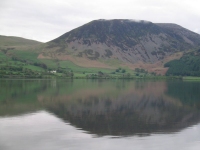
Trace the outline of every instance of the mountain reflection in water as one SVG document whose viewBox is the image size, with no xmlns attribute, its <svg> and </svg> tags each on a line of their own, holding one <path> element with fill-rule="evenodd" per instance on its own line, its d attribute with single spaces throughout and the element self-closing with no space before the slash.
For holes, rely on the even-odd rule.
<svg viewBox="0 0 200 150">
<path fill-rule="evenodd" d="M 45 109 L 53 113 L 58 117 L 69 123 L 77 128 L 99 136 L 109 135 L 114 136 L 129 136 L 137 134 L 142 135 L 147 135 L 151 133 L 163 133 L 176 132 L 182 129 L 198 123 L 200 120 L 199 106 L 200 94 L 191 89 L 200 89 L 200 83 L 193 83 L 178 81 L 174 82 L 160 81 L 139 81 L 119 80 L 115 81 L 109 80 L 78 80 L 70 81 L 58 80 L 34 81 L 24 82 L 21 87 L 21 91 L 11 89 L 11 91 L 15 91 L 15 97 L 11 95 L 7 94 L 1 102 L 5 108 L 3 114 L 10 114 L 10 112 L 6 112 L 6 110 L 10 110 L 15 111 L 11 114 L 15 116 L 15 112 L 19 113 L 20 108 L 26 108 L 23 113 L 28 112 L 28 107 L 32 111 L 40 109 Z M 35 97 L 29 102 L 21 101 L 29 96 L 30 97 Z M 34 88 L 24 92 L 24 91 L 28 85 Z M 17 85 L 18 80 L 11 84 Z M 5 86 L 8 88 L 14 88 L 14 86 Z M 188 101 L 184 99 L 187 97 Z"/>
</svg>

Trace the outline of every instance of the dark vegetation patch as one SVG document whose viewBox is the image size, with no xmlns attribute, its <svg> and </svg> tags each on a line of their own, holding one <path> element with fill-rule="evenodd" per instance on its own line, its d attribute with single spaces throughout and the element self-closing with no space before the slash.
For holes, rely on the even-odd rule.
<svg viewBox="0 0 200 150">
<path fill-rule="evenodd" d="M 164 58 L 165 54 L 164 52 L 159 50 L 160 51 L 152 51 L 151 53 L 152 55 L 157 57 L 159 59 L 157 60 L 162 60 Z"/>
<path fill-rule="evenodd" d="M 83 44 L 86 45 L 91 46 L 91 44 L 90 40 L 83 40 Z"/>
<path fill-rule="evenodd" d="M 95 52 L 93 56 L 87 57 L 92 60 L 97 60 L 99 58 L 100 54 L 97 52 Z"/>
<path fill-rule="evenodd" d="M 157 51 L 157 54 L 160 55 L 165 56 L 165 53 L 162 51 Z"/>
<path fill-rule="evenodd" d="M 80 52 L 76 55 L 79 57 L 83 57 L 83 52 Z"/>
<path fill-rule="evenodd" d="M 165 64 L 164 67 L 169 67 L 168 71 L 167 71 L 166 75 L 172 75 L 189 76 L 200 76 L 200 59 L 199 55 L 200 53 L 198 51 L 194 52 L 188 53 L 181 57 L 181 59 L 177 60 L 173 60 Z"/>
<path fill-rule="evenodd" d="M 16 49 L 11 47 L 7 48 L 1 48 L 0 46 L 0 52 L 1 50 L 4 54 L 8 54 L 6 53 L 10 50 L 14 50 Z"/>
<path fill-rule="evenodd" d="M 47 68 L 46 64 L 39 62 L 35 62 L 28 60 L 24 59 L 14 56 L 13 55 L 11 59 L 14 61 L 16 61 L 24 63 L 31 65 L 40 67 L 44 69 L 48 69 Z"/>
<path fill-rule="evenodd" d="M 145 51 L 145 55 L 150 59 L 149 55 L 148 55 L 147 51 Z"/>
<path fill-rule="evenodd" d="M 93 55 L 93 50 L 91 49 L 86 49 L 85 52 L 87 55 Z"/>
<path fill-rule="evenodd" d="M 106 52 L 105 56 L 110 58 L 113 54 L 109 49 L 106 49 L 105 52 Z"/>
<path fill-rule="evenodd" d="M 153 55 L 157 55 L 157 52 L 153 51 L 150 53 Z"/>
<path fill-rule="evenodd" d="M 64 46 L 61 47 L 55 51 L 59 52 L 65 52 L 66 51 L 66 47 Z"/>
<path fill-rule="evenodd" d="M 83 57 L 83 53 L 88 59 L 93 60 L 97 60 L 100 56 L 100 54 L 98 52 L 94 51 L 91 49 L 87 49 L 82 52 L 80 52 L 76 55 L 79 57 Z"/>
</svg>

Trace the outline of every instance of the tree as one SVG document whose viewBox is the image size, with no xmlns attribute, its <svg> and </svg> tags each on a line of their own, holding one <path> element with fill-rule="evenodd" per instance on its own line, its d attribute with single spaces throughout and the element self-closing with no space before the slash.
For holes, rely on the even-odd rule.
<svg viewBox="0 0 200 150">
<path fill-rule="evenodd" d="M 124 69 L 123 68 L 121 72 L 124 73 L 127 71 Z"/>
<path fill-rule="evenodd" d="M 140 69 L 139 68 L 135 68 L 135 72 L 139 73 L 140 71 Z"/>
<path fill-rule="evenodd" d="M 100 77 L 104 75 L 103 72 L 99 71 L 98 74 L 99 78 Z"/>
</svg>

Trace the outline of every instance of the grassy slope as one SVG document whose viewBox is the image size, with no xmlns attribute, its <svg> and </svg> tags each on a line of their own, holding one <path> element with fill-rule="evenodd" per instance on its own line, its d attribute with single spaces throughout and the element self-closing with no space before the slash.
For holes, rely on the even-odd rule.
<svg viewBox="0 0 200 150">
<path fill-rule="evenodd" d="M 37 41 L 31 40 L 30 40 L 18 37 L 8 36 L 0 36 L 0 46 L 24 46 L 24 45 L 28 46 L 40 44 L 42 43 Z"/>
<path fill-rule="evenodd" d="M 26 39 L 18 37 L 8 36 L 0 36 L 0 59 L 6 60 L 7 58 L 7 62 L 6 63 L 14 64 L 14 62 L 8 56 L 8 55 L 17 57 L 18 58 L 25 60 L 27 60 L 34 63 L 34 62 L 43 63 L 47 65 L 49 69 L 55 69 L 59 67 L 64 68 L 67 70 L 73 70 L 74 72 L 81 73 L 86 72 L 91 73 L 95 73 L 99 71 L 99 69 L 97 68 L 88 68 L 80 67 L 69 61 L 58 61 L 51 59 L 38 59 L 38 51 L 42 49 L 42 45 L 38 45 L 42 43 L 35 41 Z M 42 67 L 40 70 L 38 67 L 37 67 L 29 65 L 30 66 L 26 66 L 26 68 L 43 71 Z M 108 69 L 100 69 L 107 73 L 110 72 Z M 2 50 L 7 50 L 6 54 L 1 51 Z M 10 50 L 8 48 L 15 48 Z M 2 62 L 1 65 L 3 64 Z M 33 50 L 34 48 L 34 52 Z"/>
<path fill-rule="evenodd" d="M 6 59 L 7 57 L 4 53 L 0 51 L 0 59 Z"/>
<path fill-rule="evenodd" d="M 23 59 L 32 61 L 33 62 L 38 62 L 45 63 L 49 68 L 54 69 L 58 68 L 59 67 L 64 68 L 68 70 L 72 70 L 76 72 L 96 72 L 100 70 L 97 68 L 87 68 L 81 67 L 76 65 L 70 61 L 61 61 L 53 59 L 38 59 L 37 56 L 38 58 L 38 53 L 36 53 L 32 51 L 16 51 L 12 50 L 12 51 L 9 52 L 11 53 L 18 57 Z M 109 72 L 109 69 L 103 69 L 104 71 Z"/>
<path fill-rule="evenodd" d="M 61 61 L 53 59 L 38 59 L 38 53 L 34 52 L 35 51 L 14 50 L 10 50 L 9 53 L 10 56 L 14 56 L 21 59 L 26 60 L 29 62 L 34 63 L 43 63 L 47 65 L 48 69 L 53 70 L 57 70 L 58 67 L 62 68 L 64 70 L 69 71 L 73 71 L 75 75 L 76 78 L 76 76 L 80 77 L 84 77 L 88 74 L 96 74 L 100 71 L 107 74 L 111 74 L 109 73 L 116 71 L 112 69 L 94 68 L 87 68 L 78 66 L 70 61 Z M 45 71 L 43 68 L 31 65 L 30 64 L 26 65 L 23 63 L 19 61 L 13 61 L 12 59 L 2 52 L 0 52 L 0 60 L 2 61 L 0 65 L 0 66 L 9 64 L 9 65 L 13 66 L 23 64 L 25 69 L 26 68 L 31 69 L 31 70 L 39 72 L 43 72 Z M 118 75 L 122 75 L 122 73 L 115 73 Z M 126 70 L 129 72 L 131 72 L 131 70 Z"/>
<path fill-rule="evenodd" d="M 104 63 L 106 63 L 113 66 L 119 70 L 117 73 L 116 69 L 96 68 L 88 68 L 79 66 L 70 61 L 66 60 L 65 61 L 53 59 L 38 59 L 38 53 L 34 51 L 14 50 L 9 50 L 9 56 L 7 56 L 2 52 L 0 52 L 0 61 L 3 60 L 1 64 L 0 65 L 4 65 L 4 66 L 8 64 L 12 66 L 23 66 L 23 69 L 28 69 L 32 70 L 36 72 L 45 72 L 45 69 L 38 66 L 31 65 L 34 63 L 39 63 L 46 64 L 48 70 L 56 70 L 59 68 L 63 69 L 62 70 L 70 72 L 73 71 L 74 75 L 74 77 L 86 77 L 87 75 L 91 76 L 93 74 L 98 74 L 99 71 L 103 72 L 103 74 L 106 74 L 116 78 L 121 77 L 128 74 L 129 72 L 130 76 L 130 77 L 134 77 L 138 78 L 145 76 L 151 76 L 150 74 L 142 73 L 137 73 L 140 75 L 135 76 L 136 73 L 135 72 L 127 67 L 126 66 L 122 67 L 119 68 L 120 65 L 118 61 L 108 61 Z M 24 62 L 18 61 L 14 61 L 10 58 L 13 56 L 14 56 L 20 59 L 25 60 L 29 63 L 28 64 Z M 56 76 L 60 76 L 65 74 L 60 73 L 62 74 L 57 73 Z M 122 71 L 125 70 L 125 71 L 123 74 Z"/>
<path fill-rule="evenodd" d="M 83 67 L 79 66 L 68 60 L 63 61 L 54 59 L 37 59 L 38 55 L 41 51 L 45 44 L 41 44 L 40 42 L 35 41 L 21 38 L 17 37 L 4 36 L 0 36 L 0 66 L 23 66 L 24 69 L 30 69 L 37 72 L 45 72 L 45 69 L 39 66 L 34 66 L 33 63 L 37 63 L 46 64 L 47 68 L 50 70 L 56 70 L 60 68 L 66 71 L 73 71 L 74 75 L 80 77 L 84 77 L 87 75 L 94 74 L 98 74 L 99 70 L 105 74 L 110 74 L 114 72 L 116 73 L 112 74 L 112 76 L 121 76 L 124 74 L 120 72 L 116 72 L 115 71 L 115 69 L 110 69 L 98 68 L 92 67 L 94 68 Z M 109 66 L 113 66 L 114 68 L 118 68 L 121 64 L 122 63 L 117 60 L 106 60 L 108 61 L 98 60 L 103 63 L 104 63 Z M 121 67 L 121 68 L 126 70 L 125 74 L 129 73 L 131 74 L 135 73 L 132 70 L 127 67 Z M 16 57 L 17 58 L 21 60 L 12 60 L 12 57 Z M 63 74 L 59 74 L 57 75 L 61 75 Z M 19 61 L 22 60 L 24 61 Z M 25 61 L 27 62 L 22 62 Z"/>
</svg>

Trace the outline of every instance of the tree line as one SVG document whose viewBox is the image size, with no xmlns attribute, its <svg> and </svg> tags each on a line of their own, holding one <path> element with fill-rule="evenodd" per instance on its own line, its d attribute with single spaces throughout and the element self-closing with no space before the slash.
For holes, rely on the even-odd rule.
<svg viewBox="0 0 200 150">
<path fill-rule="evenodd" d="M 164 67 L 169 67 L 168 71 L 167 71 L 166 75 L 170 75 L 183 76 L 200 76 L 200 53 L 196 52 L 192 52 L 192 53 L 187 54 L 182 57 L 180 58 L 182 59 L 177 60 L 173 60 L 165 64 Z"/>
</svg>

